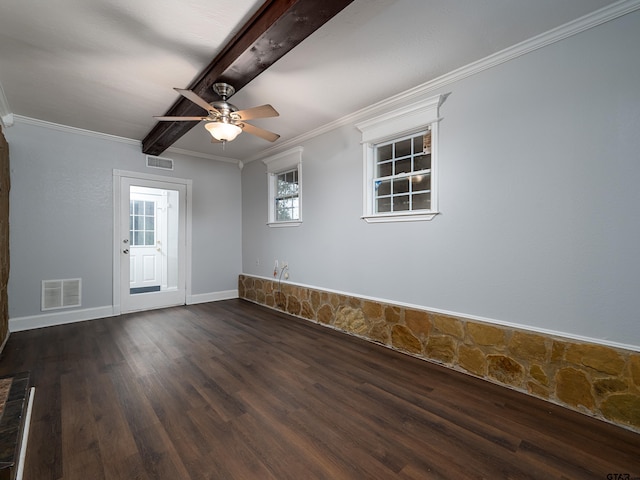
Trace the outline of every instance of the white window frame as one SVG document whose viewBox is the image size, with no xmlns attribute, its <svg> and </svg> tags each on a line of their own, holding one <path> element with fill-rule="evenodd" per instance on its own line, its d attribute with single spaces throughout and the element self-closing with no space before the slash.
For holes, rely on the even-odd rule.
<svg viewBox="0 0 640 480">
<path fill-rule="evenodd" d="M 267 225 L 271 227 L 290 227 L 302 225 L 302 157 L 303 147 L 297 147 L 261 160 L 267 166 L 268 184 L 268 218 Z M 278 174 L 289 171 L 297 169 L 298 181 L 298 206 L 299 218 L 295 220 L 280 221 L 276 219 L 276 206 L 277 178 Z"/>
<path fill-rule="evenodd" d="M 431 220 L 440 213 L 438 209 L 438 137 L 439 107 L 447 95 L 438 95 L 402 108 L 375 117 L 355 125 L 362 133 L 363 157 L 363 214 L 361 218 L 369 223 L 419 221 L 427 221 Z M 424 210 L 376 213 L 374 205 L 375 197 L 375 190 L 374 183 L 376 164 L 376 145 L 395 140 L 427 129 L 431 129 L 431 209 Z"/>
</svg>

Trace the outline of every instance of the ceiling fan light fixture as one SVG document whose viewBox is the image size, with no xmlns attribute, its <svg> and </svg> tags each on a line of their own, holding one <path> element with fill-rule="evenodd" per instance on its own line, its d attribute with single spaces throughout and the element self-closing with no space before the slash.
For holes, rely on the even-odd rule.
<svg viewBox="0 0 640 480">
<path fill-rule="evenodd" d="M 209 122 L 205 124 L 205 127 L 213 137 L 217 140 L 225 142 L 233 141 L 242 131 L 240 127 L 231 123 L 217 122 Z"/>
</svg>

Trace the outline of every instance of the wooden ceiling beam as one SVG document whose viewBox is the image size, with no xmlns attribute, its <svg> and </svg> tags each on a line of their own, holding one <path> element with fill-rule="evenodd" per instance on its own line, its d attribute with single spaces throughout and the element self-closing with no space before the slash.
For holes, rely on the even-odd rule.
<svg viewBox="0 0 640 480">
<path fill-rule="evenodd" d="M 263 5 L 230 41 L 188 88 L 208 102 L 218 100 L 211 86 L 217 82 L 227 82 L 238 91 L 351 3 L 354 0 L 267 0 Z M 159 155 L 200 122 L 158 122 L 142 141 L 142 149 L 144 154 Z M 164 115 L 169 116 L 196 116 L 203 115 L 202 109 L 185 98 L 181 96 Z"/>
</svg>

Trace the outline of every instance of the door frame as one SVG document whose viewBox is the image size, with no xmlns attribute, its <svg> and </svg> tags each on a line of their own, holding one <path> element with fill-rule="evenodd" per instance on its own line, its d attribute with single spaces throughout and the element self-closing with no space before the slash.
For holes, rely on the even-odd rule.
<svg viewBox="0 0 640 480">
<path fill-rule="evenodd" d="M 112 252 L 113 276 L 113 314 L 118 315 L 122 314 L 121 293 L 121 239 L 124 235 L 129 236 L 127 231 L 125 235 L 121 230 L 122 221 L 121 214 L 121 200 L 122 196 L 121 187 L 121 179 L 125 177 L 134 179 L 181 185 L 185 186 L 186 191 L 185 220 L 185 253 L 184 257 L 185 279 L 185 304 L 189 304 L 192 293 L 191 279 L 192 273 L 192 180 L 123 170 L 113 169 L 113 248 Z"/>
</svg>

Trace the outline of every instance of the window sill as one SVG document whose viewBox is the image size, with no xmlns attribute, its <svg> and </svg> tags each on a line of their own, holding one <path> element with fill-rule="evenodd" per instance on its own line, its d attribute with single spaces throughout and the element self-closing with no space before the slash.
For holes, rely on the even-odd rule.
<svg viewBox="0 0 640 480">
<path fill-rule="evenodd" d="M 303 221 L 283 221 L 281 222 L 271 222 L 267 223 L 268 226 L 272 228 L 291 227 L 296 227 L 301 225 Z"/>
<path fill-rule="evenodd" d="M 416 213 L 394 214 L 389 214 L 367 215 L 360 217 L 368 223 L 380 223 L 401 222 L 424 221 L 430 221 L 440 212 L 426 212 L 424 213 Z"/>
</svg>

